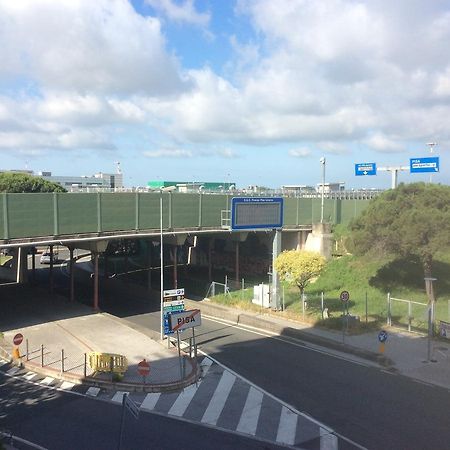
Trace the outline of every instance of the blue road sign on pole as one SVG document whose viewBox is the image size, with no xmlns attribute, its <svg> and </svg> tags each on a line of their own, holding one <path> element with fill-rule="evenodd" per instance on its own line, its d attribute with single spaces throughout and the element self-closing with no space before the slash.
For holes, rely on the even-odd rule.
<svg viewBox="0 0 450 450">
<path fill-rule="evenodd" d="M 376 167 L 376 163 L 357 163 L 359 164 L 355 164 L 355 175 L 358 176 L 365 176 L 376 175 L 377 171 Z"/>
<path fill-rule="evenodd" d="M 381 330 L 378 335 L 378 339 L 380 343 L 384 343 L 387 339 L 388 335 L 386 331 L 385 330 Z"/>
<path fill-rule="evenodd" d="M 439 172 L 439 157 L 427 157 L 423 158 L 410 158 L 410 173 L 414 173 Z"/>
</svg>

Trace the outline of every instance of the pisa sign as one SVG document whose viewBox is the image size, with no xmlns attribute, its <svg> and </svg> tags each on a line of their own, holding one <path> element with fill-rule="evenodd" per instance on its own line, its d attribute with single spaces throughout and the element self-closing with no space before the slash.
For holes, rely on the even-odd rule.
<svg viewBox="0 0 450 450">
<path fill-rule="evenodd" d="M 232 198 L 231 209 L 231 230 L 272 229 L 282 228 L 283 222 L 283 198 L 279 197 L 238 197 Z"/>
</svg>

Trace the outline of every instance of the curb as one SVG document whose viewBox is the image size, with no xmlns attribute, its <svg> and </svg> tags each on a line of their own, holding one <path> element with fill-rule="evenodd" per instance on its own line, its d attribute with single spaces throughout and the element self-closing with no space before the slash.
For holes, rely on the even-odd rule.
<svg viewBox="0 0 450 450">
<path fill-rule="evenodd" d="M 383 355 L 380 355 L 371 351 L 362 349 L 346 344 L 340 343 L 324 337 L 316 336 L 295 327 L 281 325 L 269 319 L 255 316 L 250 313 L 204 301 L 196 301 L 184 299 L 187 308 L 200 308 L 203 313 L 219 319 L 224 319 L 238 324 L 272 332 L 284 336 L 309 342 L 317 345 L 357 356 L 377 363 L 389 370 L 395 370 L 393 361 Z"/>
</svg>

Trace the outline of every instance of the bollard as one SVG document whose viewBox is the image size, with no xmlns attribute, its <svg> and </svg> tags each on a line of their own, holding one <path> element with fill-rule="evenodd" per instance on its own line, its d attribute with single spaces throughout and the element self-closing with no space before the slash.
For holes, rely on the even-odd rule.
<svg viewBox="0 0 450 450">
<path fill-rule="evenodd" d="M 41 367 L 44 367 L 44 346 L 45 345 L 41 344 Z"/>
<path fill-rule="evenodd" d="M 61 373 L 64 373 L 65 369 L 64 368 L 64 349 L 62 349 L 61 352 Z"/>
</svg>

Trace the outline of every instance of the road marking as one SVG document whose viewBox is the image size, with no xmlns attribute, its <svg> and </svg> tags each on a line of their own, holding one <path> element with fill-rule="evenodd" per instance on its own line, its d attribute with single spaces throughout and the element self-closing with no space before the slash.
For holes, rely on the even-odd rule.
<svg viewBox="0 0 450 450">
<path fill-rule="evenodd" d="M 154 408 L 161 394 L 160 392 L 156 392 L 156 393 L 148 393 L 141 405 L 141 409 L 152 411 Z"/>
<path fill-rule="evenodd" d="M 72 390 L 72 389 L 75 385 L 75 383 L 72 383 L 70 382 L 65 381 L 61 384 L 60 389 L 65 390 Z"/>
<path fill-rule="evenodd" d="M 205 357 L 201 363 L 200 365 L 201 371 L 201 375 L 203 379 L 206 375 L 213 362 L 210 358 L 206 357 Z"/>
<path fill-rule="evenodd" d="M 88 387 L 90 388 L 86 391 L 86 395 L 89 396 L 95 397 L 99 394 L 100 390 L 100 388 L 96 387 Z"/>
<path fill-rule="evenodd" d="M 121 391 L 117 391 L 114 395 L 111 401 L 117 403 L 122 403 L 123 399 L 123 395 L 126 394 L 130 394 L 127 392 Z"/>
<path fill-rule="evenodd" d="M 338 437 L 331 433 L 330 433 L 322 428 L 320 428 L 320 450 L 338 450 L 339 446 Z"/>
<path fill-rule="evenodd" d="M 8 375 L 12 375 L 16 374 L 19 370 L 19 368 L 17 367 L 13 367 L 11 368 L 6 372 Z"/>
<path fill-rule="evenodd" d="M 251 386 L 249 391 L 243 411 L 241 415 L 239 423 L 237 427 L 236 431 L 241 432 L 248 434 L 255 435 L 263 399 L 263 393 Z"/>
<path fill-rule="evenodd" d="M 297 425 L 297 420 L 298 416 L 292 411 L 284 406 L 283 406 L 281 411 L 280 420 L 277 433 L 276 441 L 282 443 L 293 445 L 294 444 Z"/>
<path fill-rule="evenodd" d="M 184 414 L 192 399 L 198 390 L 198 386 L 202 383 L 200 382 L 196 386 L 195 384 L 188 387 L 182 392 L 180 394 L 168 412 L 169 415 L 179 416 L 180 418 Z"/>
<path fill-rule="evenodd" d="M 326 350 L 318 344 L 302 341 L 301 339 L 293 338 L 286 336 L 282 336 L 278 333 L 260 329 L 247 325 L 236 325 L 236 323 L 225 319 L 217 319 L 211 316 L 203 315 L 202 317 L 207 320 L 225 325 L 254 334 L 267 337 L 271 337 L 276 340 L 301 348 L 329 356 L 365 367 L 379 367 L 381 365 L 357 356 L 353 356 L 359 360 L 351 358 L 349 355 L 342 351 L 336 350 Z"/>
<path fill-rule="evenodd" d="M 52 383 L 55 379 L 52 377 L 46 377 L 40 381 L 40 384 L 47 385 L 53 384 Z"/>
<path fill-rule="evenodd" d="M 209 425 L 216 425 L 218 419 L 222 411 L 226 401 L 236 379 L 235 375 L 228 371 L 224 371 L 211 400 L 200 422 L 211 424 Z"/>
<path fill-rule="evenodd" d="M 29 371 L 31 372 L 27 372 L 24 376 L 23 374 L 23 378 L 24 378 L 29 381 L 36 377 L 37 375 L 36 373 Z"/>
<path fill-rule="evenodd" d="M 3 366 L 8 364 L 8 361 L 6 361 L 0 360 L 0 367 L 4 367 Z"/>
</svg>

